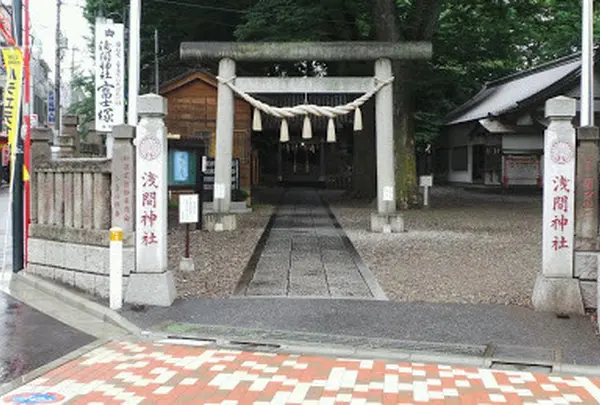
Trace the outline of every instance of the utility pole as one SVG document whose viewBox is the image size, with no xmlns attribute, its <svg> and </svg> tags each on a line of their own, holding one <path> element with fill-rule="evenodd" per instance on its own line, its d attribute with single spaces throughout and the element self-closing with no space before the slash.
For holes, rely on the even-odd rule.
<svg viewBox="0 0 600 405">
<path fill-rule="evenodd" d="M 594 126 L 594 74 L 593 70 L 594 62 L 594 54 L 593 31 L 594 22 L 593 17 L 594 13 L 593 0 L 583 0 L 582 5 L 582 70 L 581 83 L 582 87 L 581 94 L 581 126 Z"/>
<path fill-rule="evenodd" d="M 62 52 L 61 29 L 61 12 L 62 0 L 57 0 L 56 5 L 56 28 L 55 71 L 55 136 L 60 135 L 61 115 L 61 56 Z"/>
<path fill-rule="evenodd" d="M 137 98 L 139 94 L 140 58 L 140 35 L 141 13 L 141 0 L 130 0 L 130 10 L 129 41 L 129 59 L 128 94 L 128 118 L 127 123 L 133 126 L 137 126 L 138 117 Z"/>
<path fill-rule="evenodd" d="M 19 130 L 15 140 L 16 144 L 16 151 L 14 160 L 13 177 L 12 225 L 13 257 L 13 273 L 21 272 L 24 266 L 24 194 L 23 175 L 24 153 L 24 142 Z M 22 47 L 23 41 L 23 7 L 22 0 L 13 0 L 13 5 L 14 37 L 19 47 Z M 23 123 L 23 111 L 21 108 L 19 123 Z"/>
<path fill-rule="evenodd" d="M 156 93 L 158 96 L 159 92 L 159 46 L 158 29 L 155 29 L 154 34 L 155 38 L 155 83 Z"/>
</svg>

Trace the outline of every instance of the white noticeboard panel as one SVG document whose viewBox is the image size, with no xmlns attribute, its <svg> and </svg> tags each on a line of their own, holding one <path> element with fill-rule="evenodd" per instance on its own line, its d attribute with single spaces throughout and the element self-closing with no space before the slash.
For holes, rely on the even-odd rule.
<svg viewBox="0 0 600 405">
<path fill-rule="evenodd" d="M 394 200 L 394 188 L 389 186 L 383 188 L 383 201 L 390 201 L 390 202 Z"/>
<path fill-rule="evenodd" d="M 215 186 L 214 194 L 214 198 L 220 199 L 224 199 L 225 197 L 225 185 L 220 183 L 216 183 Z"/>
<path fill-rule="evenodd" d="M 109 20 L 97 19 L 95 29 L 95 83 L 96 93 L 95 98 L 96 102 L 95 111 L 96 119 L 95 123 L 97 132 L 110 132 L 113 126 L 124 123 L 124 79 L 125 75 L 124 46 L 124 31 L 123 24 L 116 24 Z"/>
<path fill-rule="evenodd" d="M 433 176 L 429 175 L 423 175 L 425 176 L 420 176 L 420 186 L 423 187 L 432 187 L 433 185 Z"/>
<path fill-rule="evenodd" d="M 186 223 L 197 223 L 199 219 L 198 217 L 199 205 L 199 198 L 198 194 L 189 194 L 185 195 L 179 195 L 179 222 L 183 224 Z"/>
</svg>

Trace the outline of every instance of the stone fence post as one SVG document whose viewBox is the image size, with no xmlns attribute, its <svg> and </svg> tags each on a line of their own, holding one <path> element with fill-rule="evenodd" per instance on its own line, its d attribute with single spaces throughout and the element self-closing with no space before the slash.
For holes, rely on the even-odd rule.
<svg viewBox="0 0 600 405">
<path fill-rule="evenodd" d="M 114 141 L 110 152 L 111 160 L 111 174 L 112 178 L 111 187 L 111 202 L 112 210 L 111 221 L 112 227 L 121 227 L 125 233 L 133 232 L 135 227 L 135 159 L 133 141 L 135 137 L 136 127 L 128 125 L 118 125 L 113 127 L 111 136 Z"/>
<path fill-rule="evenodd" d="M 31 155 L 31 167 L 34 168 L 36 164 L 42 161 L 47 161 L 51 160 L 51 153 L 50 144 L 52 140 L 52 130 L 48 128 L 36 128 L 31 130 L 31 147 L 30 151 Z"/>
<path fill-rule="evenodd" d="M 600 253 L 598 249 L 598 217 L 599 211 L 598 188 L 599 175 L 598 171 L 599 147 L 600 136 L 598 127 L 580 127 L 577 136 L 579 143 L 577 151 L 576 215 L 575 222 L 576 230 L 574 275 L 579 281 L 585 308 L 596 308 L 598 303 L 598 268 L 600 264 Z"/>
<path fill-rule="evenodd" d="M 575 215 L 575 192 L 576 134 L 572 122 L 576 114 L 576 101 L 571 98 L 560 96 L 547 101 L 545 115 L 551 120 L 544 136 L 544 177 L 543 200 L 543 249 L 542 271 L 535 283 L 532 301 L 536 310 L 553 312 L 559 314 L 584 314 L 583 298 L 578 280 L 574 276 Z"/>
<path fill-rule="evenodd" d="M 135 271 L 131 274 L 125 299 L 130 303 L 163 306 L 170 306 L 176 297 L 176 290 L 172 271 L 168 271 L 167 250 L 167 221 L 168 209 L 167 182 L 167 130 L 164 123 L 164 118 L 167 113 L 167 100 L 158 95 L 150 94 L 138 97 L 138 109 L 140 120 L 137 126 L 135 142 L 136 148 L 135 176 L 136 188 L 135 230 L 136 262 Z"/>
<path fill-rule="evenodd" d="M 37 203 L 38 199 L 38 189 L 37 175 L 35 171 L 36 166 L 42 162 L 46 162 L 52 159 L 50 144 L 53 135 L 51 129 L 36 128 L 31 130 L 31 143 L 30 156 L 31 162 L 30 185 L 31 195 L 30 199 L 31 203 L 31 223 L 37 223 L 38 211 L 38 207 Z"/>
<path fill-rule="evenodd" d="M 577 151 L 576 215 L 576 246 L 577 251 L 596 252 L 598 247 L 598 164 L 598 157 L 599 151 L 598 144 L 600 139 L 600 135 L 598 127 L 581 127 L 578 131 L 577 136 L 579 143 Z"/>
<path fill-rule="evenodd" d="M 79 136 L 77 130 L 78 120 L 78 116 L 74 115 L 66 115 L 62 117 L 63 129 L 57 139 L 58 152 L 57 155 L 58 158 L 68 158 L 77 156 L 79 151 Z"/>
</svg>

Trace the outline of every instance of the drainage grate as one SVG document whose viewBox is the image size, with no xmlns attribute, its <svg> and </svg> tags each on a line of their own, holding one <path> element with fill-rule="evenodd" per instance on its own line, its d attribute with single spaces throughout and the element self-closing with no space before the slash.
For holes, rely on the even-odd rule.
<svg viewBox="0 0 600 405">
<path fill-rule="evenodd" d="M 281 349 L 281 345 L 276 344 L 264 343 L 251 342 L 239 341 L 228 341 L 223 344 L 229 347 L 235 347 L 239 348 L 243 350 L 255 350 L 264 351 L 277 349 Z"/>
<path fill-rule="evenodd" d="M 493 362 L 490 368 L 495 370 L 512 371 L 528 372 L 537 373 L 548 373 L 548 374 L 552 372 L 552 366 L 535 364 L 517 363 L 497 362 Z"/>
</svg>

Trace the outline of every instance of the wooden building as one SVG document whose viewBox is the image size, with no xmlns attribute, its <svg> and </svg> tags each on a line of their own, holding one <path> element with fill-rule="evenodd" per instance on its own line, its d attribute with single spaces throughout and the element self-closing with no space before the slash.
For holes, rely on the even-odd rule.
<svg viewBox="0 0 600 405">
<path fill-rule="evenodd" d="M 369 102 L 363 107 L 365 130 L 357 134 L 353 130 L 353 113 L 335 118 L 337 138 L 336 143 L 326 143 L 326 137 L 328 120 L 323 117 L 310 119 L 314 136 L 310 139 L 302 139 L 302 116 L 289 120 L 290 141 L 282 145 L 279 140 L 281 119 L 262 114 L 263 131 L 252 132 L 253 108 L 241 98 L 235 97 L 235 115 L 233 156 L 239 166 L 239 193 L 232 189 L 233 201 L 243 201 L 245 196 L 250 195 L 252 187 L 260 183 L 264 185 L 289 184 L 303 184 L 320 185 L 333 188 L 351 188 L 353 171 L 357 159 L 363 159 L 366 151 L 353 151 L 356 138 L 372 138 L 372 142 L 361 146 L 374 147 L 373 103 Z M 172 200 L 177 198 L 178 193 L 191 191 L 196 183 L 196 174 L 201 163 L 202 156 L 215 157 L 217 99 L 218 93 L 217 89 L 218 81 L 214 75 L 204 70 L 192 70 L 163 84 L 160 92 L 168 101 L 168 114 L 165 120 L 169 135 L 169 186 Z M 258 99 L 271 105 L 281 107 L 307 103 L 332 106 L 346 104 L 360 95 L 345 94 L 266 94 L 253 94 Z M 205 201 L 212 199 L 212 185 L 206 188 Z M 374 173 L 375 168 L 369 166 L 366 171 Z M 205 176 L 209 181 L 214 179 L 210 176 Z"/>
<path fill-rule="evenodd" d="M 160 94 L 168 100 L 168 114 L 165 120 L 169 135 L 169 188 L 175 196 L 181 191 L 188 191 L 196 184 L 196 173 L 201 166 L 202 156 L 215 157 L 217 99 L 217 78 L 205 70 L 192 70 L 161 85 Z M 253 165 L 251 139 L 252 107 L 242 99 L 235 97 L 235 115 L 233 157 L 239 162 L 239 175 L 238 184 L 241 192 L 232 192 L 232 196 L 239 201 L 251 193 Z M 212 191 L 205 193 L 205 199 L 212 199 Z M 210 184 L 207 191 L 212 190 Z"/>
<path fill-rule="evenodd" d="M 485 84 L 478 94 L 448 115 L 436 148 L 436 181 L 463 184 L 476 184 L 507 187 L 520 186 L 543 187 L 543 174 L 544 132 L 548 124 L 544 109 L 546 100 L 562 95 L 580 100 L 581 54 L 577 53 Z M 595 94 L 600 94 L 599 70 L 596 66 Z M 596 119 L 600 118 L 600 112 L 596 98 Z M 579 124 L 579 104 L 574 124 Z M 599 54 L 596 49 L 595 60 L 598 67 Z"/>
</svg>

